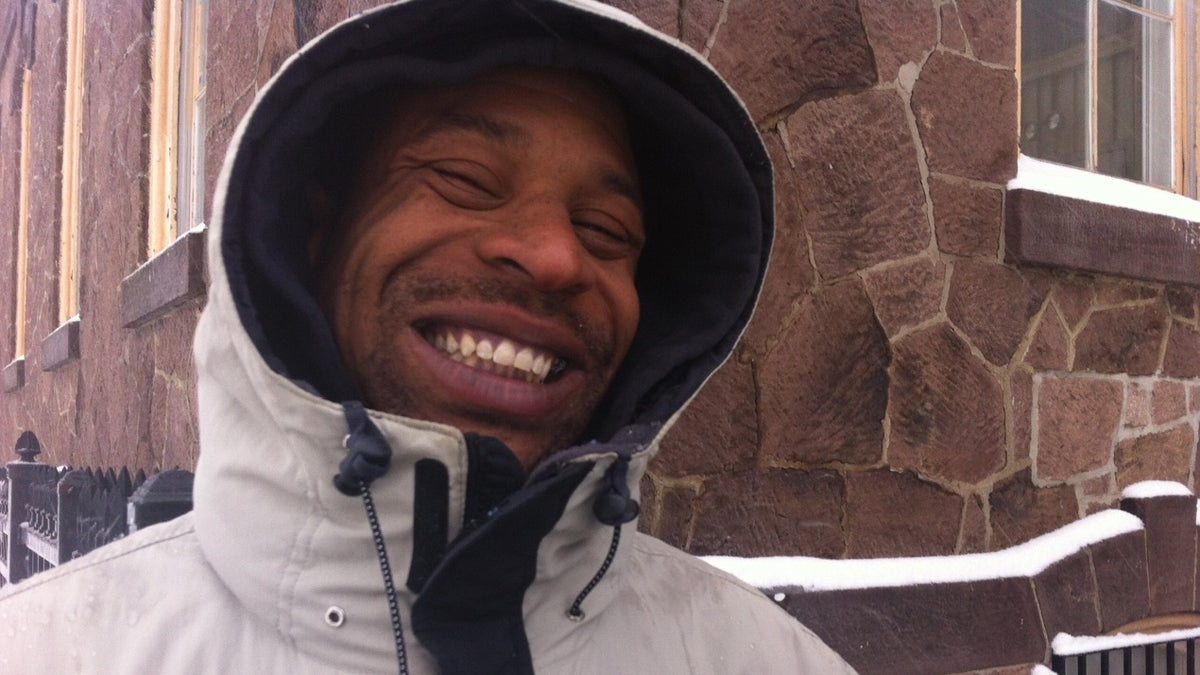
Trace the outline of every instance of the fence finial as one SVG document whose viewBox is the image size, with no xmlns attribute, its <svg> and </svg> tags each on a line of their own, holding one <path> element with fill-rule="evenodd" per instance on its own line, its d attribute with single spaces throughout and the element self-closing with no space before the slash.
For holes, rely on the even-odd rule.
<svg viewBox="0 0 1200 675">
<path fill-rule="evenodd" d="M 31 431 L 26 430 L 19 437 L 16 444 L 15 451 L 21 461 L 32 462 L 37 455 L 41 453 L 40 444 L 35 434 Z"/>
</svg>

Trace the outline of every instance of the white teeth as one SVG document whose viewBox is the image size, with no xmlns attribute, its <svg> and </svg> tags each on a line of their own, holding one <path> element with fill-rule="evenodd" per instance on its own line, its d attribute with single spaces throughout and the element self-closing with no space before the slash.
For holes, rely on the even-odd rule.
<svg viewBox="0 0 1200 675">
<path fill-rule="evenodd" d="M 517 369 L 528 372 L 532 370 L 534 360 L 532 348 L 526 347 L 517 352 L 514 358 L 512 365 Z"/>
<path fill-rule="evenodd" d="M 513 366 L 516 351 L 515 347 L 511 341 L 506 339 L 501 341 L 495 350 L 492 359 L 495 364 L 499 366 Z"/>
<path fill-rule="evenodd" d="M 528 346 L 521 346 L 506 338 L 477 338 L 468 331 L 458 329 L 425 335 L 432 345 L 446 353 L 449 358 L 464 365 L 530 383 L 542 383 L 548 375 L 556 359 L 553 355 Z"/>
<path fill-rule="evenodd" d="M 489 340 L 484 339 L 477 342 L 476 347 L 476 353 L 480 359 L 492 361 L 493 355 L 493 346 Z"/>
</svg>

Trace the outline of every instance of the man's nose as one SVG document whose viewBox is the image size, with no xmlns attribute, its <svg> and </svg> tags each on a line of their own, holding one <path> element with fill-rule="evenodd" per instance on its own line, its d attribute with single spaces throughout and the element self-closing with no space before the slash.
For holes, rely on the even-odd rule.
<svg viewBox="0 0 1200 675">
<path fill-rule="evenodd" d="M 591 285 L 593 273 L 568 211 L 560 207 L 540 207 L 525 210 L 515 215 L 512 220 L 491 229 L 480 241 L 478 246 L 480 257 L 490 264 L 504 268 L 525 277 L 537 287 L 544 290 L 579 292 Z"/>
</svg>

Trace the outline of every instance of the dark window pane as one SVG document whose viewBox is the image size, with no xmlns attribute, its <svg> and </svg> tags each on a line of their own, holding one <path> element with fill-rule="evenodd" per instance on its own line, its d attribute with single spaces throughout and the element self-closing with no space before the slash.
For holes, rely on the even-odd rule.
<svg viewBox="0 0 1200 675">
<path fill-rule="evenodd" d="M 1023 0 L 1022 7 L 1021 85 L 1022 89 L 1021 142 L 1022 150 L 1026 155 L 1088 169 L 1087 137 L 1088 133 L 1087 0 Z"/>
<path fill-rule="evenodd" d="M 1105 174 L 1171 187 L 1173 183 L 1172 81 L 1171 72 L 1172 29 L 1169 22 L 1145 17 L 1127 9 L 1101 2 L 1098 7 L 1097 122 L 1097 170 Z"/>
</svg>

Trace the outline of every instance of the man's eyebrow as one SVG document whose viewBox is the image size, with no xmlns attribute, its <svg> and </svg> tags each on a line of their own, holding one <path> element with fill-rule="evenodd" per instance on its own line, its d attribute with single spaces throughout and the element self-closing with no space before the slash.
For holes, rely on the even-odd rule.
<svg viewBox="0 0 1200 675">
<path fill-rule="evenodd" d="M 605 172 L 601 178 L 604 187 L 620 195 L 625 197 L 635 204 L 639 209 L 643 206 L 639 187 L 637 183 L 629 177 L 616 172 Z"/>
<path fill-rule="evenodd" d="M 480 135 L 488 139 L 510 145 L 520 145 L 529 142 L 530 137 L 528 131 L 518 126 L 499 121 L 484 115 L 453 112 L 442 112 L 413 139 L 412 143 L 421 143 L 439 135 L 458 132 L 466 132 Z"/>
</svg>

